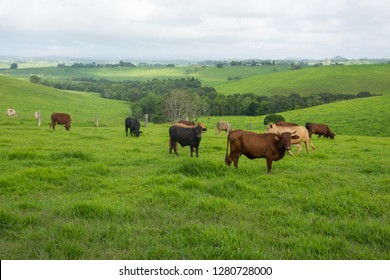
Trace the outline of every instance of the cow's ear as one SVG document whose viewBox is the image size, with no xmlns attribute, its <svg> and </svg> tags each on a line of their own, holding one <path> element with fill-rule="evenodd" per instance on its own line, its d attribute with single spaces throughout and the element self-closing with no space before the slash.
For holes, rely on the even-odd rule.
<svg viewBox="0 0 390 280">
<path fill-rule="evenodd" d="M 297 140 L 295 139 L 299 139 L 299 136 L 297 135 L 294 135 L 290 138 Z"/>
</svg>

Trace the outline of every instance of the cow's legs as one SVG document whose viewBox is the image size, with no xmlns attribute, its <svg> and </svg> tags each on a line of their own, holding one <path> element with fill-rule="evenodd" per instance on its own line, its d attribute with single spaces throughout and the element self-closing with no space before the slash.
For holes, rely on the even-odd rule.
<svg viewBox="0 0 390 280">
<path fill-rule="evenodd" d="M 177 142 L 173 141 L 175 142 L 172 143 L 174 151 L 176 156 L 178 156 L 178 152 L 177 151 L 178 147 Z"/>
<path fill-rule="evenodd" d="M 178 156 L 177 149 L 178 146 L 176 141 L 172 141 L 171 138 L 169 142 L 170 146 L 169 152 L 170 154 L 172 153 L 172 149 L 173 149 L 176 155 L 177 156 Z"/>
<path fill-rule="evenodd" d="M 54 130 L 55 130 L 56 122 L 54 120 L 51 125 L 51 126 L 53 129 Z"/>
<path fill-rule="evenodd" d="M 272 158 L 267 157 L 266 159 L 267 163 L 267 172 L 268 174 L 271 173 L 272 165 L 272 160 L 273 162 Z"/>
<path fill-rule="evenodd" d="M 308 155 L 310 155 L 310 154 L 307 142 L 303 142 L 305 143 L 305 147 Z M 302 149 L 302 147 L 299 148 L 301 149 L 297 152 L 299 153 Z"/>
<path fill-rule="evenodd" d="M 235 168 L 238 169 L 238 163 L 240 155 L 239 153 L 234 153 L 232 158 Z"/>
</svg>

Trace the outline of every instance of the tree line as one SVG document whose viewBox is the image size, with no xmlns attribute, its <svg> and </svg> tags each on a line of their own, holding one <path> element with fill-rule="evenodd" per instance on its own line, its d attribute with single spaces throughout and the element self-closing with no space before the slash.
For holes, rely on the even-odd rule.
<svg viewBox="0 0 390 280">
<path fill-rule="evenodd" d="M 316 93 L 309 96 L 300 96 L 297 92 L 286 96 L 277 95 L 273 96 L 262 96 L 251 93 L 224 95 L 216 91 L 214 87 L 203 86 L 200 80 L 193 77 L 176 79 L 155 79 L 147 81 L 113 81 L 105 79 L 83 78 L 76 78 L 65 81 L 59 81 L 44 79 L 31 75 L 30 81 L 59 89 L 92 92 L 97 92 L 104 98 L 128 101 L 133 116 L 141 118 L 144 114 L 148 114 L 150 122 L 158 122 L 173 121 L 184 117 L 195 118 L 202 115 L 218 116 L 231 115 L 248 115 L 252 116 L 265 115 L 286 111 L 310 107 L 342 100 L 347 100 L 356 98 L 376 96 L 366 91 L 355 94 Z"/>
</svg>

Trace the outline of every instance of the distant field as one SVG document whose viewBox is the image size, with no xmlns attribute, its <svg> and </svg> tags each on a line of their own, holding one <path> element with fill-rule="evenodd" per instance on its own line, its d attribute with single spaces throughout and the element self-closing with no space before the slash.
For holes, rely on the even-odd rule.
<svg viewBox="0 0 390 280">
<path fill-rule="evenodd" d="M 243 93 L 249 92 L 268 96 L 277 94 L 282 95 L 288 95 L 292 93 L 297 93 L 303 96 L 323 92 L 347 94 L 356 94 L 361 91 L 369 91 L 373 93 L 382 93 L 390 88 L 390 65 L 386 64 L 382 65 L 365 65 L 343 66 L 313 67 L 297 70 L 293 70 L 273 73 L 269 75 L 260 75 L 251 77 L 237 81 L 233 81 L 216 86 L 217 91 L 227 94 L 230 94 L 238 92 Z"/>
<path fill-rule="evenodd" d="M 128 113 L 128 105 L 123 102 L 103 99 L 93 93 L 65 92 L 0 75 L 0 148 L 0 259 L 295 259 L 390 259 L 390 164 L 390 130 L 386 124 L 390 119 L 390 90 L 383 90 L 383 96 L 339 102 L 311 108 L 281 113 L 287 120 L 302 123 L 308 121 L 328 123 L 337 134 L 335 140 L 312 138 L 317 150 L 308 155 L 304 151 L 297 157 L 288 156 L 273 164 L 272 174 L 266 175 L 265 159 L 250 160 L 241 156 L 238 170 L 225 166 L 226 140 L 225 134 L 214 135 L 215 123 L 221 119 L 230 121 L 235 129 L 252 129 L 257 132 L 264 132 L 263 116 L 199 117 L 209 129 L 202 139 L 199 158 L 189 158 L 189 147 L 179 148 L 179 158 L 168 154 L 168 124 L 153 124 L 140 128 L 143 132 L 140 138 L 126 138 L 123 122 Z M 54 132 L 48 127 L 49 116 L 52 111 L 64 111 L 72 114 L 73 124 L 69 132 L 59 125 Z M 44 114 L 42 126 L 38 127 L 32 113 L 39 110 Z M 14 107 L 19 115 L 15 118 L 9 118 L 4 114 L 7 107 Z M 99 127 L 95 127 L 94 120 L 97 111 L 100 116 Z"/>
<path fill-rule="evenodd" d="M 201 80 L 203 85 L 215 87 L 218 92 L 225 94 L 244 93 L 253 93 L 259 95 L 288 95 L 292 93 L 297 93 L 304 96 L 322 92 L 349 94 L 356 94 L 362 91 L 381 94 L 390 88 L 390 64 L 379 65 L 330 66 L 316 67 L 309 67 L 298 70 L 292 70 L 286 66 L 238 67 L 226 66 L 222 68 L 212 67 L 183 67 L 145 68 L 141 67 L 129 68 L 73 68 L 69 67 L 63 68 L 52 67 L 9 70 L 0 71 L 1 75 L 28 80 L 31 75 L 37 75 L 43 78 L 65 80 L 75 77 L 89 77 L 98 79 L 102 78 L 113 80 L 140 80 L 145 81 L 153 79 L 170 79 L 195 77 Z"/>
</svg>

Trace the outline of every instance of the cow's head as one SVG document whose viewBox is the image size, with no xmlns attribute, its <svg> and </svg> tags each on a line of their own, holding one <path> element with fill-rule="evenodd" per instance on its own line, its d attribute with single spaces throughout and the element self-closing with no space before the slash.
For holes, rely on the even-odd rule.
<svg viewBox="0 0 390 280">
<path fill-rule="evenodd" d="M 200 139 L 202 136 L 203 130 L 206 128 L 202 128 L 202 127 L 198 125 L 195 129 L 194 127 L 194 129 L 196 133 L 197 138 Z"/>
<path fill-rule="evenodd" d="M 290 132 L 285 132 L 281 134 L 278 131 L 278 134 L 282 137 L 283 141 L 284 147 L 286 150 L 290 150 L 291 148 L 291 140 L 294 139 L 294 140 L 299 139 L 299 136 L 297 135 L 293 135 L 297 132 L 296 131 L 292 133 Z"/>
<path fill-rule="evenodd" d="M 143 131 L 136 131 L 134 132 L 135 136 L 135 137 L 139 137 L 142 132 Z"/>
<path fill-rule="evenodd" d="M 198 126 L 202 127 L 202 132 L 205 133 L 206 133 L 207 129 L 203 123 L 202 122 L 198 122 Z"/>
</svg>

